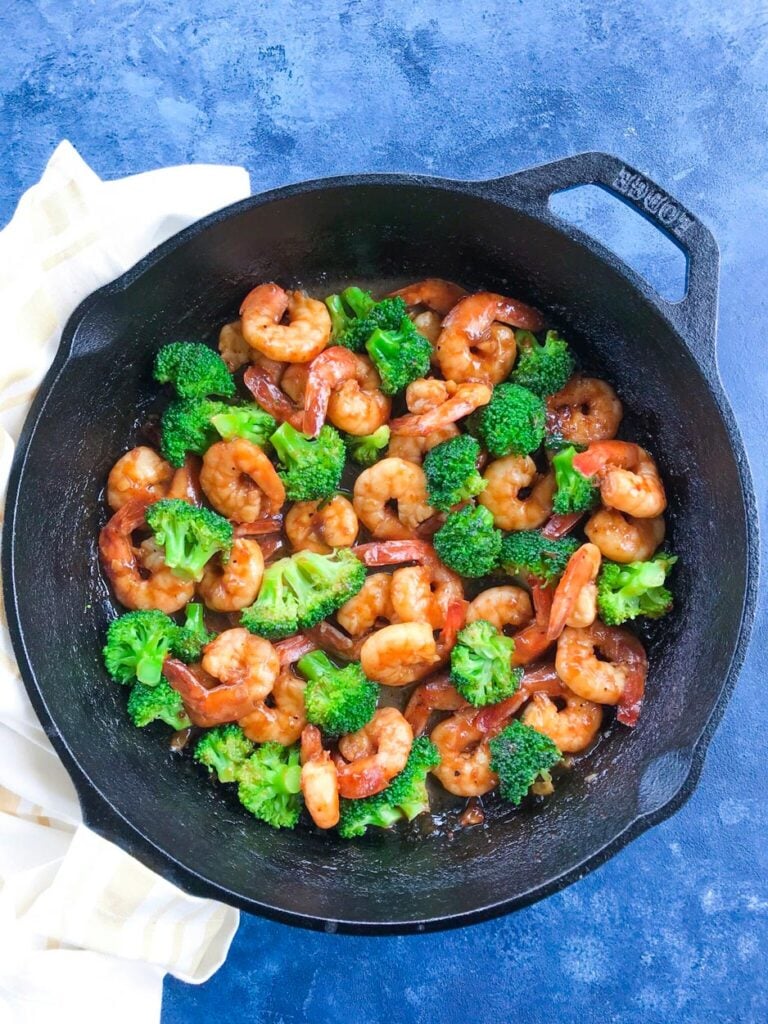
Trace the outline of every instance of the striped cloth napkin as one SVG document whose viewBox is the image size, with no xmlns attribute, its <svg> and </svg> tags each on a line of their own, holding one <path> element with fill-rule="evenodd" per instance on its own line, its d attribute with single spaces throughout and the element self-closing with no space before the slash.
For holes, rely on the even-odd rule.
<svg viewBox="0 0 768 1024">
<path fill-rule="evenodd" d="M 4 613 L 0 610 L 0 1021 L 28 1024 L 51 1020 L 145 1024 L 159 1020 L 163 977 L 166 971 L 187 982 L 202 983 L 222 965 L 238 924 L 238 912 L 219 903 L 190 897 L 84 827 L 74 788 L 36 719 L 15 664 Z M 67 141 L 57 147 L 40 181 L 23 196 L 9 225 L 0 234 L 0 307 L 4 311 L 0 353 L 0 501 L 4 498 L 14 446 L 31 400 L 53 358 L 67 317 L 86 295 L 120 274 L 167 237 L 214 210 L 249 195 L 249 177 L 243 169 L 219 166 L 186 166 L 160 170 L 103 183 Z"/>
</svg>

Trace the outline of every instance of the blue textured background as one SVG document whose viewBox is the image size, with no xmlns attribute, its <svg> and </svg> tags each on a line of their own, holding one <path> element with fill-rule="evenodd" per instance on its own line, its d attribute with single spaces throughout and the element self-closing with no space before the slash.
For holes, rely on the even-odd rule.
<svg viewBox="0 0 768 1024">
<path fill-rule="evenodd" d="M 313 0 L 303 2 L 114 0 L 7 0 L 0 15 L 0 223 L 7 220 L 21 191 L 36 180 L 57 141 L 67 136 L 101 176 L 117 176 L 184 161 L 243 163 L 251 172 L 254 190 L 315 176 L 362 170 L 410 170 L 460 177 L 492 176 L 591 147 L 616 152 L 672 192 L 712 227 L 723 251 L 719 365 L 750 450 L 761 509 L 766 496 L 766 360 L 768 13 L 764 0 L 635 3 L 567 0 L 503 0 L 463 3 Z M 685 808 L 589 877 L 549 900 L 494 923 L 434 936 L 374 939 L 310 934 L 245 916 L 226 966 L 202 989 L 167 982 L 163 1024 L 237 1016 L 261 1024 L 338 1019 L 348 1024 L 525 1020 L 529 1023 L 765 1021 L 768 1016 L 768 909 L 764 617 L 763 610 L 743 675 L 711 747 L 700 786 Z M 633 219 L 583 203 L 580 212 L 662 285 L 675 268 Z"/>
</svg>

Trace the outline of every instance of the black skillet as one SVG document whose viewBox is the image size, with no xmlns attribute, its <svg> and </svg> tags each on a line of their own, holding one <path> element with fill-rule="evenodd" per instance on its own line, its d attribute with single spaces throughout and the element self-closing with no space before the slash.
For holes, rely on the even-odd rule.
<svg viewBox="0 0 768 1024">
<path fill-rule="evenodd" d="M 715 360 L 718 254 L 711 232 L 667 194 L 616 158 L 591 152 L 492 181 L 461 182 L 400 175 L 373 175 L 308 182 L 255 196 L 206 218 L 164 244 L 127 273 L 80 304 L 64 331 L 59 353 L 34 402 L 18 446 L 8 493 L 3 548 L 5 602 L 16 654 L 36 712 L 74 780 L 87 824 L 187 890 L 295 924 L 353 931 L 411 931 L 465 924 L 527 904 L 580 877 L 682 804 L 695 785 L 710 737 L 741 665 L 753 615 L 758 567 L 756 512 L 744 449 L 719 380 Z M 615 385 L 627 408 L 624 430 L 659 455 L 670 497 L 670 542 L 680 559 L 676 574 L 677 611 L 647 634 L 651 669 L 642 717 L 634 732 L 618 726 L 543 806 L 519 813 L 493 804 L 486 827 L 452 832 L 444 826 L 422 840 L 395 832 L 349 843 L 313 831 L 275 832 L 259 824 L 205 780 L 189 759 L 170 755 L 163 729 L 139 731 L 126 724 L 123 689 L 108 682 L 99 656 L 111 605 L 97 566 L 95 539 L 104 514 L 99 495 L 111 464 L 137 437 L 138 426 L 157 393 L 149 373 L 153 352 L 170 339 L 210 339 L 254 283 L 270 279 L 325 295 L 341 281 L 379 286 L 434 275 L 515 296 L 541 307 L 574 343 L 582 358 Z M 557 219 L 547 206 L 553 192 L 592 182 L 625 200 L 677 243 L 688 256 L 688 289 L 682 303 L 666 302 L 597 242 Z"/>
</svg>

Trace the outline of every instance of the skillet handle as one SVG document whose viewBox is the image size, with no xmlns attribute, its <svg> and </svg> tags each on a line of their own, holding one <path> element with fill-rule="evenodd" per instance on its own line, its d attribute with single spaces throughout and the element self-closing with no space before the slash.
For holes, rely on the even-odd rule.
<svg viewBox="0 0 768 1024">
<path fill-rule="evenodd" d="M 554 193 L 587 184 L 594 184 L 604 189 L 644 217 L 681 249 L 687 258 L 686 294 L 680 302 L 671 302 L 656 296 L 655 301 L 684 337 L 695 343 L 699 354 L 708 362 L 714 363 L 717 317 L 719 254 L 714 236 L 695 216 L 650 179 L 616 157 L 600 152 L 585 152 L 484 183 L 514 199 L 517 195 L 525 199 L 527 210 L 533 205 L 539 217 L 562 229 L 563 222 L 550 210 L 549 201 Z"/>
</svg>

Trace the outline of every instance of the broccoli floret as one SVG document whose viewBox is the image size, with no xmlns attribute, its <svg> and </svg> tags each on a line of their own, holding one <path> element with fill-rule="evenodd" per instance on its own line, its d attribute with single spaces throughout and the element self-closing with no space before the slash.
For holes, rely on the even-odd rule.
<svg viewBox="0 0 768 1024">
<path fill-rule="evenodd" d="M 510 575 L 535 578 L 546 583 L 552 583 L 562 575 L 571 556 L 579 548 L 579 541 L 571 537 L 548 538 L 538 531 L 518 531 L 504 534 L 502 538 L 499 566 Z"/>
<path fill-rule="evenodd" d="M 495 387 L 489 403 L 473 414 L 473 428 L 491 455 L 501 457 L 510 454 L 525 455 L 541 447 L 545 434 L 546 408 L 543 400 L 528 389 L 514 383 L 501 383 Z"/>
<path fill-rule="evenodd" d="M 354 286 L 346 289 L 339 295 L 329 296 L 325 301 L 331 316 L 333 342 L 357 352 L 362 352 L 372 333 L 378 328 L 385 330 L 397 330 L 406 314 L 406 305 L 401 297 L 391 297 L 375 302 L 370 294 Z"/>
<path fill-rule="evenodd" d="M 179 399 L 172 401 L 163 413 L 161 423 L 161 450 L 164 457 L 171 465 L 178 468 L 182 466 L 187 452 L 202 455 L 220 437 L 212 423 L 214 416 L 221 414 L 228 415 L 232 408 L 223 402 L 204 398 L 202 399 Z"/>
<path fill-rule="evenodd" d="M 520 355 L 516 366 L 509 379 L 543 398 L 560 390 L 566 383 L 574 370 L 574 360 L 566 342 L 554 331 L 547 332 L 544 343 L 540 344 L 531 332 L 519 330 L 515 333 Z"/>
<path fill-rule="evenodd" d="M 130 692 L 127 705 L 128 714 L 136 726 L 142 728 L 154 721 L 162 721 L 175 730 L 187 729 L 191 724 L 179 693 L 172 688 L 164 678 L 155 685 L 149 686 L 139 682 L 134 684 Z"/>
<path fill-rule="evenodd" d="M 235 724 L 227 724 L 207 730 L 196 745 L 194 759 L 208 769 L 210 773 L 215 773 L 221 783 L 237 782 L 239 768 L 254 751 L 254 745 L 245 735 L 241 728 Z"/>
<path fill-rule="evenodd" d="M 301 772 L 299 746 L 287 747 L 271 742 L 262 745 L 239 766 L 237 773 L 238 797 L 243 806 L 256 817 L 275 828 L 294 828 L 300 816 L 302 801 L 300 790 Z"/>
<path fill-rule="evenodd" d="M 146 513 L 146 521 L 157 542 L 164 550 L 164 561 L 177 575 L 199 581 L 202 577 L 206 563 L 219 551 L 227 556 L 233 544 L 233 528 L 229 521 L 208 509 L 198 508 L 181 499 L 164 499 L 148 506 Z"/>
<path fill-rule="evenodd" d="M 214 428 L 223 439 L 228 440 L 237 437 L 242 437 L 264 449 L 269 443 L 270 438 L 276 427 L 276 420 L 255 403 L 246 405 L 227 407 L 226 411 L 220 411 L 210 418 Z"/>
<path fill-rule="evenodd" d="M 428 501 L 431 506 L 437 509 L 446 511 L 460 502 L 473 497 L 485 489 L 487 483 L 478 472 L 477 461 L 481 452 L 480 446 L 476 439 L 466 434 L 451 438 L 437 445 L 426 454 L 423 467 L 426 478 Z"/>
<path fill-rule="evenodd" d="M 648 561 L 623 564 L 604 562 L 598 580 L 598 607 L 601 619 L 608 625 L 614 626 L 641 616 L 660 618 L 671 610 L 673 600 L 671 592 L 664 586 L 667 575 L 677 560 L 676 556 L 661 552 Z"/>
<path fill-rule="evenodd" d="M 431 343 L 417 329 L 413 323 L 407 316 L 403 316 L 397 329 L 387 330 L 378 327 L 368 338 L 365 347 L 381 378 L 381 390 L 388 395 L 393 395 L 402 390 L 415 379 L 426 376 L 429 370 L 432 351 Z"/>
<path fill-rule="evenodd" d="M 487 620 L 476 620 L 459 631 L 456 644 L 451 651 L 451 680 L 461 695 L 472 705 L 481 706 L 500 701 L 516 692 L 522 675 L 522 669 L 512 667 L 511 660 L 515 647 L 514 641 L 503 634 Z"/>
<path fill-rule="evenodd" d="M 489 741 L 491 756 L 491 769 L 499 775 L 501 796 L 516 805 L 522 801 L 534 783 L 541 777 L 548 778 L 549 771 L 561 758 L 561 752 L 550 738 L 516 719 L 499 734 Z"/>
<path fill-rule="evenodd" d="M 584 511 L 592 507 L 597 501 L 598 491 L 589 478 L 580 473 L 573 465 L 573 459 L 578 451 L 573 445 L 562 450 L 552 458 L 552 465 L 554 470 L 557 489 L 553 501 L 553 510 L 556 514 L 561 515 Z"/>
<path fill-rule="evenodd" d="M 462 576 L 477 577 L 489 574 L 496 567 L 502 543 L 502 532 L 495 528 L 492 513 L 483 506 L 466 506 L 458 510 L 449 513 L 444 524 L 435 534 L 433 540 L 435 551 L 443 562 Z"/>
<path fill-rule="evenodd" d="M 379 687 L 365 676 L 359 663 L 350 663 L 343 667 L 335 666 L 324 652 L 318 650 L 303 656 L 297 663 L 298 672 L 308 681 L 304 693 L 304 701 L 308 721 L 322 728 L 324 732 L 334 736 L 351 733 L 363 727 L 372 717 L 376 708 L 379 691 Z"/>
<path fill-rule="evenodd" d="M 323 425 L 317 438 L 312 440 L 285 421 L 271 436 L 271 442 L 282 465 L 279 473 L 284 483 L 288 499 L 294 501 L 314 500 L 329 497 L 338 489 L 345 462 L 345 446 L 338 432 L 329 425 Z"/>
<path fill-rule="evenodd" d="M 387 828 L 402 819 L 412 820 L 420 814 L 429 810 L 429 800 L 426 785 L 426 778 L 429 771 L 440 763 L 440 756 L 436 747 L 427 737 L 420 737 L 414 740 L 406 765 L 385 790 L 373 796 L 355 800 L 342 798 L 338 831 L 343 838 L 352 838 L 364 835 L 369 826 Z"/>
<path fill-rule="evenodd" d="M 344 439 L 349 457 L 360 466 L 367 467 L 373 465 L 382 455 L 390 440 L 391 432 L 389 426 L 383 425 L 372 434 L 363 436 L 345 435 Z"/>
<path fill-rule="evenodd" d="M 171 646 L 173 656 L 187 663 L 193 663 L 200 660 L 203 647 L 214 639 L 216 634 L 208 631 L 204 622 L 204 610 L 202 604 L 192 603 L 186 607 L 186 619 L 183 626 L 178 627 Z"/>
<path fill-rule="evenodd" d="M 132 683 L 136 679 L 150 687 L 157 685 L 161 679 L 163 662 L 168 654 L 179 628 L 168 615 L 158 610 L 139 610 L 129 612 L 112 621 L 108 628 L 106 645 L 103 649 L 103 656 L 107 670 L 111 677 L 121 683 Z"/>
<path fill-rule="evenodd" d="M 265 572 L 256 603 L 243 611 L 241 618 L 242 625 L 252 632 L 268 639 L 278 639 L 294 633 L 300 628 L 310 628 L 334 612 L 362 588 L 365 578 L 365 567 L 350 549 L 338 549 L 327 556 L 305 550 L 272 564 Z"/>
<path fill-rule="evenodd" d="M 154 378 L 161 383 L 171 383 L 181 398 L 201 398 L 212 395 L 227 397 L 232 397 L 235 393 L 234 381 L 220 355 L 205 344 L 193 342 L 176 342 L 163 346 L 156 355 L 154 366 Z"/>
</svg>

